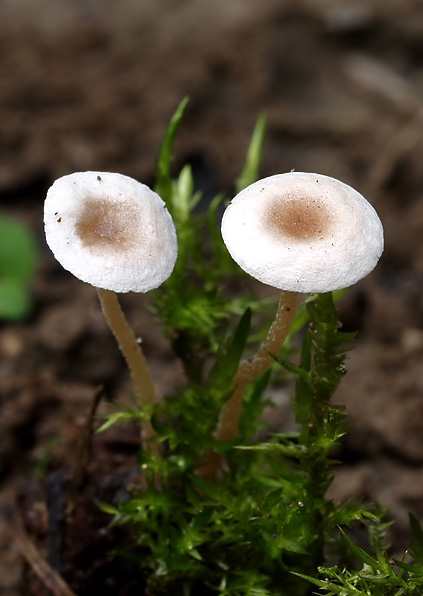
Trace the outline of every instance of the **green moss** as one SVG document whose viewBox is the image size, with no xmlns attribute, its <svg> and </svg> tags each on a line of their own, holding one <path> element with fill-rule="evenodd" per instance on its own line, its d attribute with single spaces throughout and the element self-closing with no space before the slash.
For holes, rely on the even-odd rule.
<svg viewBox="0 0 423 596">
<path fill-rule="evenodd" d="M 342 505 L 325 498 L 334 473 L 332 449 L 345 433 L 343 408 L 331 401 L 345 371 L 345 357 L 353 345 L 354 335 L 342 332 L 331 294 L 312 295 L 299 310 L 289 339 L 275 359 L 274 368 L 250 384 L 245 396 L 238 439 L 227 444 L 216 441 L 214 433 L 222 404 L 230 397 L 233 379 L 240 361 L 267 327 L 269 311 L 269 303 L 250 294 L 236 297 L 230 287 L 245 287 L 244 275 L 228 256 L 218 231 L 217 213 L 223 197 L 216 197 L 205 214 L 195 211 L 201 194 L 196 191 L 190 168 L 185 166 L 176 181 L 171 178 L 170 166 L 173 143 L 187 103 L 184 99 L 172 120 L 159 155 L 156 190 L 164 197 L 177 227 L 180 254 L 173 275 L 154 294 L 154 310 L 187 374 L 187 385 L 146 413 L 122 407 L 111 413 L 102 428 L 149 416 L 165 448 L 163 454 L 140 452 L 140 465 L 147 481 L 147 490 L 134 491 L 131 499 L 117 507 L 101 506 L 112 515 L 112 523 L 133 526 L 139 569 L 145 575 L 149 594 L 244 596 L 307 596 L 313 593 L 328 595 L 412 596 L 423 593 L 423 532 L 415 517 L 411 518 L 414 564 L 407 560 L 391 563 L 385 547 L 386 526 L 380 509 L 351 502 Z M 267 389 L 272 377 L 296 380 L 291 405 L 296 418 L 296 428 L 290 433 L 269 434 L 262 422 L 263 407 L 268 404 Z M 254 131 L 245 166 L 237 182 L 237 191 L 257 178 L 264 135 L 264 120 L 261 116 Z M 366 553 L 347 536 L 353 521 L 366 526 L 370 537 L 371 553 Z M 219 474 L 211 482 L 201 475 L 202 466 L 211 453 L 223 459 Z M 324 567 L 328 555 L 335 566 Z"/>
</svg>

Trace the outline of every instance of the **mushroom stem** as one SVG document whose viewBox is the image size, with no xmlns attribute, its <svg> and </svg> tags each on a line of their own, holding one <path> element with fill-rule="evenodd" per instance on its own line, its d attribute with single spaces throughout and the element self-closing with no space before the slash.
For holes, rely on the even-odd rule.
<svg viewBox="0 0 423 596">
<path fill-rule="evenodd" d="M 250 359 L 241 363 L 234 377 L 232 385 L 233 392 L 228 401 L 223 405 L 214 437 L 219 441 L 225 442 L 234 440 L 237 435 L 244 392 L 249 384 L 256 378 L 268 370 L 274 361 L 272 354 L 278 353 L 290 330 L 297 306 L 298 300 L 298 292 L 281 291 L 277 313 L 265 339 L 254 356 Z M 199 472 L 210 479 L 215 475 L 221 458 L 215 453 L 210 455 L 209 460 Z"/>
<path fill-rule="evenodd" d="M 298 294 L 294 292 L 282 291 L 280 297 L 277 313 L 265 339 L 252 359 L 243 361 L 239 367 L 232 384 L 234 390 L 231 397 L 222 408 L 216 432 L 216 438 L 220 441 L 229 441 L 234 440 L 237 434 L 241 410 L 242 400 L 245 390 L 250 383 L 256 378 L 268 370 L 274 361 L 272 354 L 278 353 L 290 330 L 296 310 L 298 299 Z"/>
<path fill-rule="evenodd" d="M 156 396 L 150 373 L 140 345 L 137 341 L 133 332 L 122 310 L 115 292 L 114 291 L 96 288 L 101 305 L 103 313 L 117 341 L 121 351 L 126 361 L 132 376 L 134 385 L 135 395 L 140 408 L 152 405 L 156 402 Z M 159 444 L 156 440 L 157 436 L 149 420 L 142 424 L 142 433 L 143 445 L 146 450 L 155 452 L 159 451 Z"/>
</svg>

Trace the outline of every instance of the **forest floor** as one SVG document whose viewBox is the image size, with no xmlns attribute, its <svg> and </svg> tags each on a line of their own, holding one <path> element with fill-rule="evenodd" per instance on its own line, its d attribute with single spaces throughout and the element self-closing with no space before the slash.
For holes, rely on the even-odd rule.
<svg viewBox="0 0 423 596">
<path fill-rule="evenodd" d="M 282 0 L 146 1 L 62 0 L 48 1 L 0 0 L 0 213 L 18 217 L 33 228 L 41 248 L 41 265 L 33 285 L 34 309 L 27 321 L 0 324 L 0 595 L 17 596 L 31 593 L 23 581 L 22 551 L 30 547 L 16 533 L 16 500 L 37 502 L 37 484 L 30 479 L 74 452 L 99 384 L 109 399 L 126 399 L 132 389 L 119 353 L 102 317 L 94 291 L 60 268 L 45 245 L 41 213 L 46 190 L 56 177 L 73 171 L 90 170 L 118 171 L 152 184 L 156 155 L 170 115 L 183 97 L 190 95 L 190 104 L 175 147 L 175 172 L 188 160 L 192 165 L 196 183 L 207 201 L 219 190 L 231 196 L 257 114 L 266 114 L 268 126 L 262 170 L 263 176 L 295 169 L 331 175 L 349 183 L 366 196 L 378 211 L 385 228 L 386 248 L 377 270 L 348 293 L 338 306 L 345 329 L 359 331 L 356 346 L 348 362 L 348 372 L 335 398 L 346 407 L 350 431 L 336 455 L 341 462 L 329 493 L 335 498 L 360 498 L 390 507 L 390 518 L 396 522 L 392 536 L 394 552 L 408 546 L 407 511 L 423 517 L 423 169 L 421 165 L 423 130 L 423 14 L 417 0 L 369 0 L 362 2 L 331 0 Z M 127 294 L 122 303 L 143 344 L 160 395 L 170 393 L 184 378 L 148 309 L 148 298 Z M 95 448 L 99 464 L 127 474 L 135 457 L 136 441 L 112 433 Z M 52 477 L 50 492 L 59 491 L 63 479 Z M 34 528 L 45 513 L 41 501 Z"/>
</svg>

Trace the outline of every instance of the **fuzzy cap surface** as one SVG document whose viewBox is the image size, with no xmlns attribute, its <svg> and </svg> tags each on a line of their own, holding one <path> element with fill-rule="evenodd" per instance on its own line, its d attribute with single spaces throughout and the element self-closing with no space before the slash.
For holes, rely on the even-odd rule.
<svg viewBox="0 0 423 596">
<path fill-rule="evenodd" d="M 249 274 L 264 283 L 279 289 L 288 291 L 321 293 L 345 288 L 352 285 L 372 271 L 382 254 L 384 244 L 382 224 L 375 210 L 363 196 L 351 187 L 331 177 L 312 173 L 291 172 L 276 175 L 257 181 L 240 192 L 227 207 L 222 220 L 222 236 L 232 258 Z"/>
<path fill-rule="evenodd" d="M 44 219 L 46 240 L 55 257 L 64 268 L 83 281 L 100 288 L 121 292 L 146 292 L 161 285 L 171 275 L 177 256 L 177 239 L 173 221 L 162 199 L 147 186 L 127 176 L 115 173 L 89 171 L 75 173 L 62 177 L 55 181 L 48 191 L 44 206 Z"/>
</svg>

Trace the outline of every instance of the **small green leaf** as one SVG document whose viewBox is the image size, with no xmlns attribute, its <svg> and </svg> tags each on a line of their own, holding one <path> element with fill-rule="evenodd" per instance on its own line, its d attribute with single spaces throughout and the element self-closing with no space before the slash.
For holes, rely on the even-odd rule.
<svg viewBox="0 0 423 596">
<path fill-rule="evenodd" d="M 32 302 L 28 289 L 25 283 L 24 283 L 18 279 L 15 279 L 6 277 L 0 280 L 0 318 L 12 321 L 21 319 L 29 312 Z"/>
<path fill-rule="evenodd" d="M 171 211 L 172 189 L 171 164 L 173 146 L 181 121 L 189 100 L 186 96 L 181 102 L 173 115 L 171 119 L 158 155 L 156 170 L 156 181 L 154 189 L 167 204 L 168 207 Z"/>
<path fill-rule="evenodd" d="M 341 596 L 348 596 L 359 593 L 355 590 L 348 591 L 342 586 L 338 586 L 330 581 L 326 581 L 322 580 L 303 574 L 291 571 L 292 574 L 305 580 L 320 588 L 328 591 L 327 594 L 338 594 Z"/>
<path fill-rule="evenodd" d="M 263 374 L 251 383 L 244 396 L 243 408 L 242 409 L 239 430 L 239 436 L 241 440 L 249 442 L 251 436 L 263 427 L 262 417 L 262 413 L 265 406 L 271 404 L 270 400 L 265 398 L 263 395 L 268 385 L 271 374 L 270 368 L 266 373 Z"/>
<path fill-rule="evenodd" d="M 270 492 L 267 496 L 263 506 L 266 510 L 273 507 L 278 504 L 282 501 L 283 494 L 283 490 L 281 487 Z"/>
<path fill-rule="evenodd" d="M 127 407 L 127 406 L 116 402 L 115 406 L 119 410 L 103 414 L 98 418 L 103 418 L 107 420 L 97 429 L 96 433 L 101 433 L 113 426 L 120 426 L 126 423 L 133 421 L 139 422 L 141 420 L 145 420 L 149 419 L 151 412 L 151 408 L 145 408 L 142 410 Z"/>
<path fill-rule="evenodd" d="M 245 188 L 257 180 L 262 154 L 266 125 L 266 118 L 262 113 L 258 118 L 254 129 L 248 150 L 244 167 L 236 181 L 236 192 L 238 193 Z"/>
<path fill-rule="evenodd" d="M 99 509 L 105 513 L 112 515 L 119 515 L 120 513 L 119 509 L 115 507 L 108 503 L 98 500 L 96 500 L 96 504 Z"/>
<path fill-rule="evenodd" d="M 194 182 L 192 174 L 192 170 L 189 165 L 185 165 L 182 169 L 177 180 L 174 185 L 174 191 L 172 195 L 173 211 L 173 215 L 176 221 L 180 225 L 186 223 L 188 220 L 191 212 L 198 203 L 201 198 L 201 193 L 199 192 L 194 193 Z"/>
<path fill-rule="evenodd" d="M 38 249 L 35 238 L 30 229 L 20 222 L 11 218 L 5 217 L 0 217 L 0 278 L 8 278 L 22 282 L 28 282 L 34 274 L 38 263 Z"/>
<path fill-rule="evenodd" d="M 416 517 L 410 512 L 409 515 L 409 522 L 410 528 L 412 535 L 412 546 L 411 548 L 413 556 L 420 561 L 423 561 L 423 530 L 421 525 Z"/>
<path fill-rule="evenodd" d="M 304 446 L 292 443 L 288 444 L 274 443 L 264 442 L 266 443 L 259 443 L 251 445 L 240 445 L 236 446 L 236 449 L 243 450 L 248 450 L 258 452 L 264 452 L 269 455 L 271 454 L 284 455 L 290 457 L 300 458 L 303 454 L 305 450 Z"/>
<path fill-rule="evenodd" d="M 356 555 L 358 559 L 371 568 L 379 571 L 385 573 L 386 569 L 384 565 L 381 564 L 376 560 L 369 555 L 361 548 L 354 543 L 340 527 L 339 529 L 340 533 L 343 540 L 347 547 L 350 549 L 352 553 Z"/>
<path fill-rule="evenodd" d="M 301 378 L 305 382 L 310 382 L 311 380 L 310 373 L 304 368 L 295 364 L 292 362 L 281 353 L 279 356 L 271 354 L 277 362 L 288 371 L 296 375 Z"/>
<path fill-rule="evenodd" d="M 240 320 L 233 336 L 226 349 L 221 352 L 217 359 L 215 364 L 210 373 L 209 380 L 215 387 L 217 383 L 223 389 L 227 389 L 231 382 L 235 374 L 242 356 L 249 333 L 251 320 L 251 309 L 247 308 Z"/>
<path fill-rule="evenodd" d="M 203 508 L 203 509 L 195 518 L 193 524 L 193 528 L 195 531 L 199 531 L 203 529 L 210 521 L 215 511 L 214 507 L 208 506 Z"/>
<path fill-rule="evenodd" d="M 408 574 L 414 578 L 418 579 L 423 578 L 423 564 L 419 563 L 416 563 L 408 564 L 404 561 L 400 561 L 395 559 L 395 564 L 401 569 L 408 572 Z"/>
</svg>

